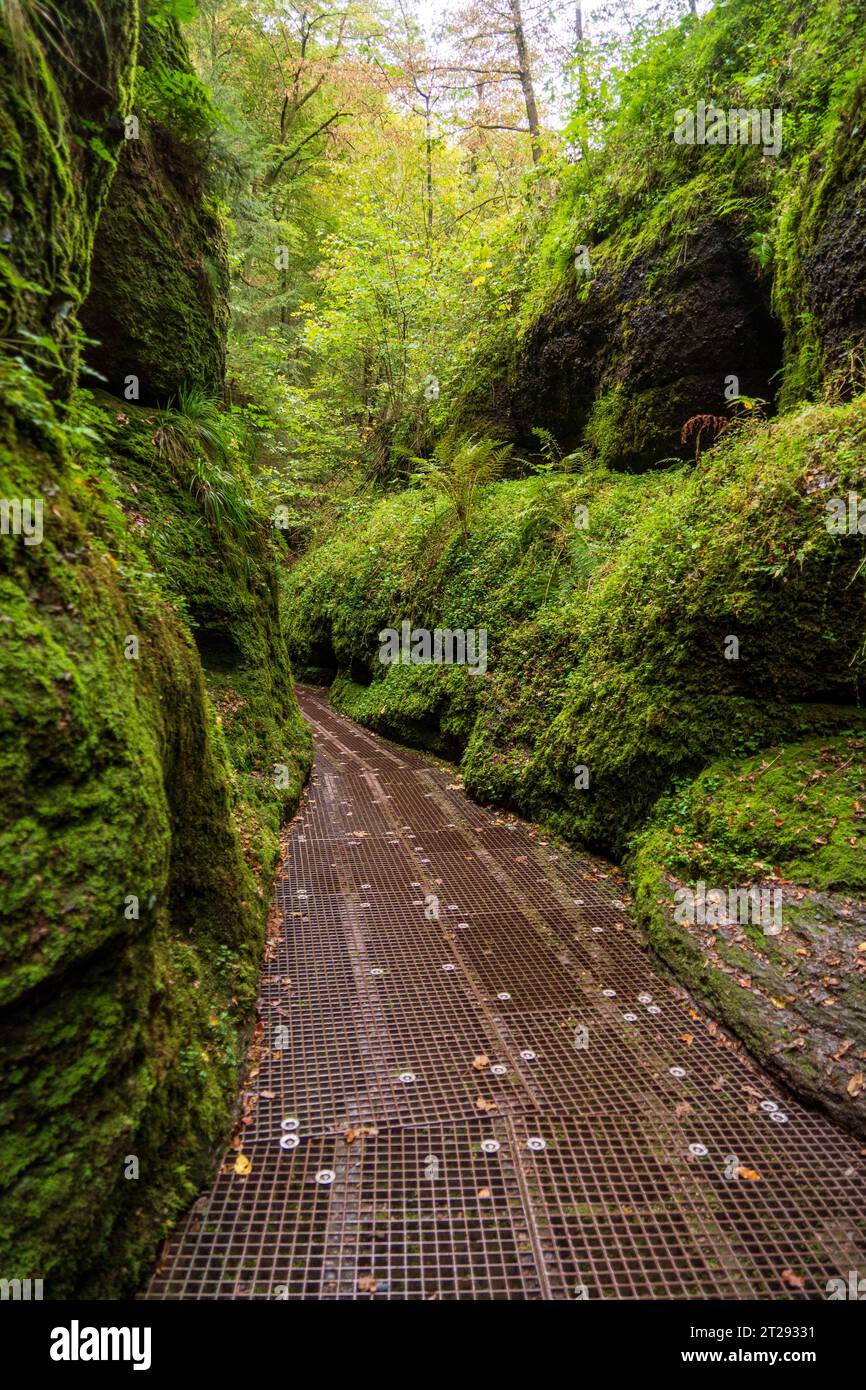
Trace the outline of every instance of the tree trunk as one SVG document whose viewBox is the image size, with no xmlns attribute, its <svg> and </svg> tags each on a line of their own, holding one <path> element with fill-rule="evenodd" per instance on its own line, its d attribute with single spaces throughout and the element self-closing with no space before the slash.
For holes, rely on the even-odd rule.
<svg viewBox="0 0 866 1390">
<path fill-rule="evenodd" d="M 524 97 L 530 136 L 533 162 L 536 166 L 540 162 L 541 154 L 540 127 L 532 74 L 523 23 L 520 0 L 510 0 L 510 5 L 517 53 L 520 82 Z"/>
<path fill-rule="evenodd" d="M 585 114 L 587 105 L 587 80 L 584 47 L 584 38 L 581 0 L 577 0 L 575 8 L 575 33 L 577 56 L 580 107 Z M 581 150 L 584 160 L 588 160 L 589 154 L 588 143 L 582 135 L 580 141 Z"/>
<path fill-rule="evenodd" d="M 433 189 L 432 166 L 431 101 L 428 93 L 425 97 L 425 139 L 426 161 L 426 192 L 427 196 L 426 223 L 428 242 L 432 236 L 433 222 Z"/>
</svg>

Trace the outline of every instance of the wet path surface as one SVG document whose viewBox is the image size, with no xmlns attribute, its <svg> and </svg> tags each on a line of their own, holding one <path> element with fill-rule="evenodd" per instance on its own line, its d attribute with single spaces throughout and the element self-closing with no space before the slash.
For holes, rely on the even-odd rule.
<svg viewBox="0 0 866 1390">
<path fill-rule="evenodd" d="M 438 763 L 386 743 L 333 712 L 319 692 L 301 690 L 302 709 L 315 728 L 315 772 L 294 825 L 275 897 L 283 919 L 266 958 L 260 993 L 261 1059 L 247 1089 L 241 1163 L 233 1147 L 212 1190 L 200 1199 L 167 1246 L 146 1297 L 320 1299 L 826 1298 L 826 1280 L 866 1268 L 865 1166 L 862 1145 L 784 1094 L 653 968 L 627 915 L 622 878 L 601 860 L 564 852 L 532 827 L 472 805 Z"/>
</svg>

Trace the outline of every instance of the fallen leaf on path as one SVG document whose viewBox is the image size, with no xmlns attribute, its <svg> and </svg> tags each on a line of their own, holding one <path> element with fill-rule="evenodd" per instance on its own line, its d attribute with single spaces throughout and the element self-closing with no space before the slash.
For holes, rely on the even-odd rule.
<svg viewBox="0 0 866 1390">
<path fill-rule="evenodd" d="M 760 1180 L 761 1176 L 757 1171 L 741 1164 L 737 1169 L 738 1178 L 749 1181 L 756 1181 Z"/>
<path fill-rule="evenodd" d="M 846 1089 L 849 1096 L 855 1098 L 861 1094 L 864 1088 L 864 1073 L 860 1071 L 852 1076 Z"/>
<path fill-rule="evenodd" d="M 805 1285 L 804 1277 L 796 1274 L 790 1269 L 786 1269 L 781 1272 L 781 1280 L 789 1287 L 795 1289 L 803 1289 Z"/>
<path fill-rule="evenodd" d="M 344 1132 L 344 1139 L 347 1144 L 354 1142 L 357 1138 L 372 1137 L 376 1137 L 378 1133 L 378 1129 L 374 1126 L 368 1126 L 361 1125 L 351 1127 Z"/>
<path fill-rule="evenodd" d="M 234 1171 L 236 1174 L 246 1176 L 252 1171 L 252 1163 L 250 1159 L 241 1152 L 238 1152 L 234 1165 Z"/>
<path fill-rule="evenodd" d="M 476 1108 L 486 1113 L 490 1112 L 496 1109 L 496 1102 L 479 1097 L 476 1101 Z"/>
<path fill-rule="evenodd" d="M 484 1070 L 489 1064 L 489 1058 L 483 1054 L 478 1054 L 473 1060 L 472 1067 L 477 1070 Z"/>
</svg>

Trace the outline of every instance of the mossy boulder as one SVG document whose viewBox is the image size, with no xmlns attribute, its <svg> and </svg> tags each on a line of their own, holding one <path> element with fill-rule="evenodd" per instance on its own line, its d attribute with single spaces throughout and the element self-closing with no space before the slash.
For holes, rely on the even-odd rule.
<svg viewBox="0 0 866 1390">
<path fill-rule="evenodd" d="M 663 800 L 635 842 L 629 861 L 637 915 L 657 953 L 702 1000 L 749 1045 L 750 1051 L 801 1095 L 825 1108 L 846 1126 L 866 1136 L 866 723 L 855 713 L 850 732 L 767 749 L 761 756 L 712 764 L 693 782 Z M 762 921 L 748 904 L 734 910 L 683 912 L 683 905 L 695 902 L 702 884 L 704 903 L 713 892 L 730 905 L 732 892 L 763 892 L 774 909 Z"/>
<path fill-rule="evenodd" d="M 832 534 L 827 528 L 826 497 L 863 489 L 866 472 L 866 399 L 844 409 L 818 408 L 724 436 L 698 471 L 688 472 L 645 513 L 593 584 L 581 625 L 582 655 L 570 679 L 562 707 L 542 734 L 521 786 L 525 805 L 537 815 L 550 812 L 572 835 L 616 855 L 672 778 L 695 772 L 718 755 L 845 725 L 844 706 L 855 704 L 862 671 L 866 599 L 862 536 Z M 483 789 L 486 765 L 492 751 L 481 718 L 465 761 L 467 786 Z M 589 767 L 590 789 L 575 793 L 572 770 L 579 764 Z"/>
<path fill-rule="evenodd" d="M 371 729 L 402 743 L 421 748 L 439 756 L 459 761 L 476 718 L 481 687 L 478 678 L 469 678 L 465 670 L 455 666 L 427 668 L 407 665 L 390 668 L 387 679 L 364 686 L 338 675 L 331 688 L 331 699 L 334 706 Z"/>
<path fill-rule="evenodd" d="M 185 388 L 196 388 L 216 396 L 222 392 L 228 312 L 228 271 L 225 229 L 219 207 L 208 190 L 204 145 L 214 118 L 206 93 L 193 72 L 177 21 L 145 5 L 134 97 L 129 114 L 138 122 L 137 137 L 122 140 L 117 169 L 95 239 L 91 291 L 83 310 L 84 327 L 97 344 L 86 347 L 86 360 L 116 396 L 148 403 L 166 402 Z"/>
</svg>

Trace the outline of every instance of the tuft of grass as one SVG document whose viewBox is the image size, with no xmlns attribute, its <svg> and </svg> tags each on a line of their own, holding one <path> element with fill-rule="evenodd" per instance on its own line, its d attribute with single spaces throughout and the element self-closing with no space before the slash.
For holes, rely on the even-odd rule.
<svg viewBox="0 0 866 1390">
<path fill-rule="evenodd" d="M 239 447 L 233 421 L 220 410 L 215 400 L 199 388 L 181 388 L 174 402 L 159 412 L 152 441 L 157 450 L 188 475 L 188 488 L 200 506 L 208 524 L 219 530 L 226 524 L 240 536 L 251 532 L 255 519 L 252 504 L 245 494 L 241 483 L 229 466 L 230 454 Z"/>
</svg>

